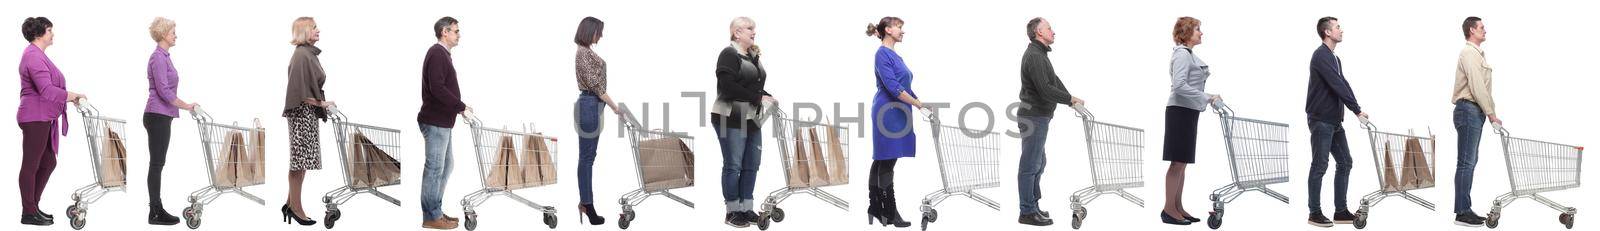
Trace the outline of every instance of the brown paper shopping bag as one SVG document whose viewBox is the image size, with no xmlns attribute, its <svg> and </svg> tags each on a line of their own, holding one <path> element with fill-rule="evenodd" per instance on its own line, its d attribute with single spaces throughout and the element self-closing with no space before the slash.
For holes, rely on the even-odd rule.
<svg viewBox="0 0 1600 231">
<path fill-rule="evenodd" d="M 1418 138 L 1411 138 L 1406 140 L 1405 147 L 1404 174 L 1401 181 L 1412 188 L 1426 188 L 1434 186 L 1434 179 L 1432 166 L 1428 164 L 1428 157 Z"/>
<path fill-rule="evenodd" d="M 547 138 L 536 135 L 525 137 L 525 143 L 527 144 L 522 152 L 522 160 L 527 162 L 523 170 L 523 176 L 525 181 L 531 186 L 539 186 L 553 184 L 555 181 L 555 166 L 550 157 L 549 148 L 546 143 Z"/>
<path fill-rule="evenodd" d="M 655 191 L 667 189 L 687 187 L 693 185 L 693 154 L 681 139 L 674 137 L 657 138 L 639 142 L 639 165 L 642 169 L 644 186 L 645 191 Z"/>
<path fill-rule="evenodd" d="M 340 147 L 345 149 L 344 169 L 350 180 L 349 185 L 357 187 L 363 187 L 370 186 L 369 181 L 370 176 L 369 171 L 369 167 L 364 159 L 366 148 L 362 142 L 365 138 L 363 134 L 359 132 L 352 134 L 346 147 Z"/>
<path fill-rule="evenodd" d="M 809 172 L 810 170 L 807 157 L 805 137 L 802 136 L 801 129 L 795 128 L 793 132 L 793 148 L 794 150 L 790 159 L 783 161 L 789 161 L 790 163 L 788 182 L 788 187 L 805 187 L 809 186 L 810 176 Z"/>
<path fill-rule="evenodd" d="M 243 159 L 246 154 L 246 149 L 244 141 L 243 133 L 235 131 L 231 131 L 225 135 L 225 141 L 223 147 L 220 147 L 213 177 L 213 185 L 221 187 L 233 187 L 238 186 L 240 173 L 239 164 Z"/>
<path fill-rule="evenodd" d="M 120 135 L 108 128 L 104 131 L 106 135 L 102 143 L 101 152 L 100 170 L 101 174 L 100 184 L 105 187 L 124 186 L 126 183 L 126 150 Z"/>
<path fill-rule="evenodd" d="M 827 163 L 824 159 L 825 154 L 822 148 L 822 140 L 818 138 L 817 128 L 807 129 L 807 134 L 810 139 L 808 143 L 812 152 L 809 157 L 811 168 L 811 176 L 810 180 L 812 186 L 818 186 L 831 185 L 827 167 Z"/>
<path fill-rule="evenodd" d="M 1383 170 L 1383 190 L 1390 191 L 1401 190 L 1399 181 L 1397 179 L 1398 176 L 1396 172 L 1393 154 L 1395 152 L 1389 144 L 1385 142 L 1384 147 L 1383 161 L 1381 163 Z"/>
<path fill-rule="evenodd" d="M 835 185 L 840 185 L 847 184 L 849 180 L 848 173 L 848 164 L 845 155 L 845 151 L 839 133 L 840 128 L 830 125 L 823 126 L 827 129 L 828 138 L 827 143 L 830 161 L 829 166 L 831 179 L 830 182 Z"/>
<path fill-rule="evenodd" d="M 523 182 L 521 167 L 517 159 L 514 139 L 510 136 L 501 136 L 501 141 L 494 156 L 495 160 L 491 166 L 491 170 L 488 177 L 489 181 L 489 187 L 494 187 L 511 189 L 522 186 Z"/>
</svg>

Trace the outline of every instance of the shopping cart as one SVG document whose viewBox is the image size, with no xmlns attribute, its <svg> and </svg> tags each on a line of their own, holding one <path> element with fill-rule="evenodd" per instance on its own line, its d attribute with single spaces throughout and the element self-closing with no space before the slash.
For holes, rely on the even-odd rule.
<svg viewBox="0 0 1600 231">
<path fill-rule="evenodd" d="M 189 195 L 188 201 L 192 204 L 184 210 L 182 215 L 190 229 L 196 229 L 200 226 L 203 206 L 216 200 L 224 194 L 234 193 L 263 206 L 264 200 L 243 190 L 247 186 L 259 185 L 264 182 L 258 180 L 235 181 L 222 179 L 235 177 L 238 172 L 219 172 L 219 167 L 225 171 L 232 170 L 238 166 L 261 166 L 261 160 L 249 158 L 233 158 L 233 155 L 242 154 L 260 156 L 264 144 L 254 136 L 261 135 L 265 128 L 254 128 L 217 122 L 207 113 L 199 107 L 191 109 L 191 116 L 196 120 L 207 166 L 208 180 L 210 185 L 194 191 Z M 252 136 L 252 138 L 242 138 L 246 135 Z"/>
<path fill-rule="evenodd" d="M 371 194 L 397 206 L 401 205 L 400 201 L 377 189 L 381 187 L 397 185 L 401 183 L 398 176 L 392 179 L 373 180 L 369 174 L 355 175 L 362 170 L 371 170 L 376 166 L 392 167 L 397 175 L 401 157 L 401 131 L 394 129 L 350 122 L 346 116 L 336 108 L 330 108 L 339 152 L 344 168 L 343 174 L 345 185 L 325 193 L 323 201 L 326 205 L 324 224 L 325 228 L 330 229 L 334 227 L 337 220 L 343 216 L 338 207 L 359 194 Z M 370 156 L 374 154 L 383 155 L 385 157 Z"/>
<path fill-rule="evenodd" d="M 1209 198 L 1213 203 L 1213 210 L 1208 218 L 1207 225 L 1214 230 L 1221 226 L 1224 213 L 1224 206 L 1246 192 L 1257 191 L 1288 204 L 1289 198 L 1267 187 L 1272 184 L 1289 182 L 1288 161 L 1289 157 L 1288 144 L 1289 124 L 1239 117 L 1235 116 L 1234 111 L 1219 99 L 1211 104 L 1220 121 L 1225 140 L 1233 182 L 1213 191 Z"/>
<path fill-rule="evenodd" d="M 667 190 L 692 187 L 694 183 L 693 171 L 693 137 L 686 134 L 646 128 L 625 109 L 623 115 L 626 128 L 633 151 L 640 188 L 623 194 L 618 200 L 623 212 L 619 215 L 618 224 L 621 229 L 628 229 L 632 221 L 637 218 L 633 207 L 642 203 L 651 196 L 662 195 L 693 209 L 695 204 Z"/>
<path fill-rule="evenodd" d="M 1431 210 L 1436 209 L 1434 204 L 1411 193 L 1410 191 L 1434 187 L 1433 181 L 1436 171 L 1435 153 L 1436 147 L 1435 139 L 1431 134 L 1427 137 L 1405 134 L 1382 132 L 1365 117 L 1360 117 L 1361 127 L 1368 132 L 1380 189 L 1365 195 L 1362 199 L 1353 224 L 1358 230 L 1367 227 L 1370 209 L 1385 198 L 1394 197 L 1401 197 Z M 1425 179 L 1425 184 L 1415 181 Z M 1396 182 L 1396 178 L 1407 179 Z"/>
<path fill-rule="evenodd" d="M 76 230 L 80 230 L 86 225 L 87 205 L 95 202 L 108 193 L 115 191 L 125 191 L 126 183 L 125 145 L 124 120 L 104 116 L 100 111 L 85 100 L 80 100 L 77 109 L 84 119 L 80 123 L 84 124 L 89 145 L 90 159 L 95 176 L 95 183 L 83 186 L 76 189 L 72 197 L 74 203 L 68 207 L 65 213 L 69 217 L 71 227 Z M 119 169 L 123 173 L 104 172 L 108 170 L 115 171 Z M 106 155 L 115 152 L 122 155 Z"/>
<path fill-rule="evenodd" d="M 780 156 L 786 182 L 796 182 L 812 180 L 812 176 L 801 176 L 795 172 L 810 171 L 800 166 L 825 166 L 831 176 L 827 183 L 792 184 L 769 193 L 764 201 L 757 224 L 759 230 L 766 230 L 772 222 L 782 222 L 786 216 L 784 210 L 777 205 L 794 195 L 807 194 L 841 209 L 848 211 L 848 202 L 822 189 L 822 187 L 843 185 L 847 184 L 849 140 L 837 134 L 849 134 L 847 128 L 814 121 L 799 120 L 779 111 L 774 118 L 773 134 L 779 142 Z M 809 139 L 800 135 L 800 131 L 811 131 Z M 804 153 L 809 153 L 815 158 L 807 158 Z M 796 149 L 804 150 L 803 153 L 794 153 Z M 796 159 L 796 155 L 802 156 Z"/>
<path fill-rule="evenodd" d="M 1142 150 L 1144 146 L 1144 133 L 1142 129 L 1108 123 L 1096 120 L 1093 114 L 1081 105 L 1071 106 L 1083 121 L 1093 186 L 1087 187 L 1076 191 L 1071 198 L 1072 218 L 1072 228 L 1079 229 L 1087 214 L 1086 205 L 1101 195 L 1115 194 L 1141 207 L 1145 204 L 1142 200 L 1124 189 L 1144 187 Z"/>
<path fill-rule="evenodd" d="M 999 210 L 999 204 L 991 199 L 979 194 L 973 190 L 999 187 L 1000 177 L 998 171 L 1001 134 L 996 132 L 961 128 L 942 124 L 936 115 L 925 112 L 925 114 L 932 125 L 938 164 L 942 179 L 943 189 L 927 194 L 922 201 L 920 208 L 922 213 L 921 228 L 926 231 L 928 224 L 938 220 L 938 212 L 934 207 L 942 203 L 945 199 L 955 196 L 966 196 L 997 211 Z"/>
<path fill-rule="evenodd" d="M 1530 198 L 1560 212 L 1557 220 L 1571 230 L 1575 220 L 1576 208 L 1564 206 L 1537 193 L 1578 188 L 1580 184 L 1582 153 L 1584 147 L 1514 137 L 1499 124 L 1494 124 L 1495 132 L 1500 135 L 1504 150 L 1509 179 L 1512 191 L 1496 197 L 1485 224 L 1492 229 L 1498 226 L 1502 208 L 1519 198 Z"/>
<path fill-rule="evenodd" d="M 484 188 L 470 193 L 462 199 L 466 229 L 473 230 L 477 227 L 478 221 L 476 208 L 494 196 L 505 196 L 542 212 L 542 222 L 552 230 L 557 226 L 556 209 L 552 206 L 545 206 L 515 194 L 512 190 L 553 185 L 555 181 L 554 177 L 544 180 L 530 180 L 523 178 L 541 174 L 546 168 L 552 177 L 555 166 L 556 138 L 531 131 L 526 127 L 521 131 L 514 131 L 502 128 L 498 129 L 487 126 L 475 116 L 468 114 L 465 121 L 472 129 L 475 151 L 477 155 L 480 178 Z M 535 169 L 530 172 L 525 169 Z"/>
</svg>

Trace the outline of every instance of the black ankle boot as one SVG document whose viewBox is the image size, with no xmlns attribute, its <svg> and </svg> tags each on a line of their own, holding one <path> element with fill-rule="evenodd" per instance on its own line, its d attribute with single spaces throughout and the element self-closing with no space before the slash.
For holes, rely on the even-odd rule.
<svg viewBox="0 0 1600 231">
<path fill-rule="evenodd" d="M 171 215 L 165 211 L 161 208 L 151 208 L 148 214 L 147 219 L 147 223 L 151 225 L 164 225 L 168 226 L 177 224 L 182 221 L 178 217 Z"/>
<path fill-rule="evenodd" d="M 598 214 L 594 209 L 593 204 L 584 204 L 579 206 L 580 216 L 580 224 L 586 217 L 589 221 L 589 224 L 594 225 L 603 225 L 605 222 L 605 218 L 602 216 L 596 214 Z"/>
</svg>

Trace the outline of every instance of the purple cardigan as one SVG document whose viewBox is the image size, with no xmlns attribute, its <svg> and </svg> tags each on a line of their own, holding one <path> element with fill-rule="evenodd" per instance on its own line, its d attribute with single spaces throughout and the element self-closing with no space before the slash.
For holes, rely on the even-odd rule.
<svg viewBox="0 0 1600 231">
<path fill-rule="evenodd" d="M 52 122 L 51 136 L 65 136 L 68 128 L 66 115 L 67 92 L 63 75 L 39 47 L 30 44 L 25 50 L 19 66 L 20 82 L 20 101 L 17 116 L 18 123 L 47 121 Z M 58 148 L 58 139 L 50 139 L 52 149 Z"/>
</svg>

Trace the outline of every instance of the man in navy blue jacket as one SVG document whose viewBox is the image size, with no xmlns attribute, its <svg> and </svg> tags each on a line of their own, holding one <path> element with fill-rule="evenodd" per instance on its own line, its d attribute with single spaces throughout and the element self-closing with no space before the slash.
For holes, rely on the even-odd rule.
<svg viewBox="0 0 1600 231">
<path fill-rule="evenodd" d="M 1305 109 L 1311 134 L 1312 154 L 1312 163 L 1308 180 L 1308 204 L 1310 211 L 1308 224 L 1321 227 L 1331 227 L 1335 223 L 1350 224 L 1356 217 L 1348 211 L 1346 200 L 1352 161 L 1345 131 L 1341 125 L 1344 115 L 1344 108 L 1348 108 L 1362 118 L 1368 117 L 1358 105 L 1355 96 L 1343 74 L 1341 61 L 1333 52 L 1338 43 L 1342 42 L 1342 30 L 1336 17 L 1323 17 L 1317 21 L 1317 31 L 1323 45 L 1316 49 L 1310 63 L 1310 75 Z M 1320 200 L 1322 178 L 1327 171 L 1329 153 L 1337 161 L 1334 183 L 1334 199 L 1336 211 L 1332 222 L 1322 214 Z"/>
</svg>

